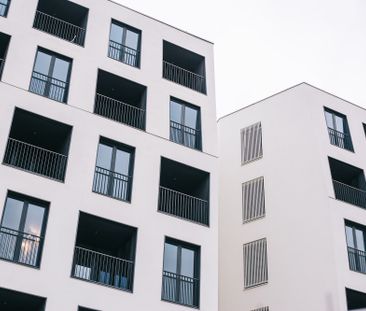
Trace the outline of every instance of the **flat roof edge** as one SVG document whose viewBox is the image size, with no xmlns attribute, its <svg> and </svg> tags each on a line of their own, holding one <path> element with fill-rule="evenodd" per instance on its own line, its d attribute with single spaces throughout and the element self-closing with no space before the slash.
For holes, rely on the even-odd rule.
<svg viewBox="0 0 366 311">
<path fill-rule="evenodd" d="M 129 7 L 117 2 L 114 0 L 106 0 L 123 8 L 143 16 L 160 23 L 169 27 L 175 29 L 192 37 L 194 37 L 202 41 L 204 41 L 210 44 L 214 45 L 214 43 L 213 42 L 198 36 L 193 34 L 189 32 L 172 25 L 143 13 Z"/>
</svg>

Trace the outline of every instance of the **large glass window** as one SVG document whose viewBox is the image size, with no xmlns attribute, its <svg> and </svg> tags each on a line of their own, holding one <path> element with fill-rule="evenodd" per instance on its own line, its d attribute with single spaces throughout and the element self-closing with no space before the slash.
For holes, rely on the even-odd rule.
<svg viewBox="0 0 366 311">
<path fill-rule="evenodd" d="M 98 149 L 95 173 L 94 180 L 93 191 L 102 194 L 125 201 L 130 201 L 132 181 L 134 153 L 134 148 L 124 145 L 106 139 L 102 139 L 99 144 Z"/>
<path fill-rule="evenodd" d="M 47 215 L 47 204 L 38 200 L 12 193 L 9 193 L 6 201 L 1 223 L 0 232 L 0 258 L 17 262 L 32 266 L 39 266 Z"/>
<path fill-rule="evenodd" d="M 170 102 L 170 140 L 186 146 L 192 148 L 201 150 L 201 134 L 200 113 L 200 109 L 184 102 L 176 99 L 172 98 Z"/>
<path fill-rule="evenodd" d="M 350 222 L 346 222 L 346 238 L 348 250 L 350 269 L 357 272 L 366 273 L 366 229 L 364 226 Z"/>
<path fill-rule="evenodd" d="M 347 150 L 353 151 L 353 147 L 349 129 L 347 120 L 346 116 L 339 113 L 330 109 L 326 108 L 325 111 L 325 117 L 331 144 L 332 144 Z"/>
<path fill-rule="evenodd" d="M 165 244 L 164 253 L 163 278 L 162 299 L 173 302 L 189 306 L 198 307 L 199 305 L 199 276 L 200 266 L 199 268 L 200 251 L 199 247 L 179 241 L 167 238 Z"/>
<path fill-rule="evenodd" d="M 41 49 L 37 51 L 30 87 L 30 91 L 57 101 L 66 103 L 72 62 L 69 58 Z"/>
<path fill-rule="evenodd" d="M 110 32 L 109 49 L 109 57 L 113 58 L 134 67 L 139 67 L 140 63 L 140 49 L 141 31 L 124 24 L 118 22 L 113 20 L 111 26 Z"/>
</svg>

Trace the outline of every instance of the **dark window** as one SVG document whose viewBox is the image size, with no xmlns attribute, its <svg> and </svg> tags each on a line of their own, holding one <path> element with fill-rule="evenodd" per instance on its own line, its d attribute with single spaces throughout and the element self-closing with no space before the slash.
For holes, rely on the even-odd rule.
<svg viewBox="0 0 366 311">
<path fill-rule="evenodd" d="M 33 26 L 35 28 L 60 38 L 76 44 L 82 46 L 84 45 L 88 16 L 88 9 L 70 1 L 62 0 L 39 0 Z"/>
<path fill-rule="evenodd" d="M 0 233 L 0 258 L 16 262 L 35 267 L 39 267 L 48 213 L 48 204 L 39 200 L 13 193 L 9 193 L 6 200 L 1 222 Z"/>
<path fill-rule="evenodd" d="M 29 90 L 34 93 L 41 95 L 60 102 L 66 103 L 67 99 L 72 62 L 71 59 L 55 53 L 42 49 L 38 49 L 36 56 L 34 67 Z"/>
<path fill-rule="evenodd" d="M 46 298 L 36 296 L 7 289 L 0 288 L 0 311 L 21 311 L 25 310 L 30 311 L 44 311 L 46 303 Z"/>
<path fill-rule="evenodd" d="M 170 103 L 170 140 L 188 147 L 196 149 L 201 150 L 201 131 L 200 112 L 199 108 L 176 99 L 171 98 Z"/>
<path fill-rule="evenodd" d="M 109 50 L 108 55 L 109 57 L 134 67 L 140 67 L 140 51 L 141 31 L 127 25 L 118 22 L 113 20 L 111 24 L 109 44 Z"/>
<path fill-rule="evenodd" d="M 0 81 L 1 79 L 3 70 L 5 63 L 7 53 L 11 37 L 9 35 L 0 32 Z"/>
<path fill-rule="evenodd" d="M 123 78 L 102 70 L 98 70 L 98 76 L 95 102 L 94 113 L 115 121 L 140 129 L 145 130 L 146 95 L 147 91 L 146 86 L 137 83 Z"/>
<path fill-rule="evenodd" d="M 209 188 L 210 178 L 209 173 L 169 159 L 161 158 L 160 184 L 158 210 L 161 212 L 208 226 L 209 224 Z"/>
<path fill-rule="evenodd" d="M 99 142 L 95 173 L 94 178 L 93 191 L 105 195 L 124 201 L 130 201 L 131 197 L 132 180 L 134 157 L 134 148 L 104 138 Z"/>
<path fill-rule="evenodd" d="M 4 163 L 12 166 L 47 177 L 60 181 L 63 181 L 65 177 L 71 134 L 72 130 L 71 126 L 29 112 L 21 109 L 16 108 L 4 157 Z"/>
<path fill-rule="evenodd" d="M 334 189 L 336 199 L 358 206 L 366 209 L 366 182 L 363 170 L 359 168 L 332 158 L 329 158 L 329 162 Z"/>
<path fill-rule="evenodd" d="M 352 311 L 353 310 L 357 311 L 361 311 L 366 309 L 366 293 L 361 292 L 347 288 L 346 288 L 347 308 L 348 311 Z"/>
<path fill-rule="evenodd" d="M 10 4 L 10 0 L 0 0 L 0 16 L 6 17 L 9 9 Z"/>
<path fill-rule="evenodd" d="M 332 144 L 347 150 L 353 151 L 353 147 L 350 133 L 346 116 L 332 110 L 325 108 L 325 117 L 331 144 Z"/>
<path fill-rule="evenodd" d="M 167 79 L 171 81 L 192 89 L 201 93 L 206 94 L 205 62 L 205 58 L 200 55 L 166 41 L 163 41 L 163 78 Z"/>
<path fill-rule="evenodd" d="M 346 221 L 346 235 L 348 251 L 350 270 L 360 272 L 366 274 L 366 229 L 364 226 L 350 222 Z"/>
<path fill-rule="evenodd" d="M 190 244 L 168 238 L 166 238 L 164 252 L 163 278 L 162 291 L 162 299 L 168 301 L 193 307 L 199 307 L 200 285 L 200 247 Z"/>
<path fill-rule="evenodd" d="M 72 277 L 79 279 L 113 287 L 119 289 L 132 292 L 133 287 L 134 267 L 136 245 L 137 229 L 129 226 L 84 213 L 80 213 L 74 256 L 72 271 Z"/>
</svg>

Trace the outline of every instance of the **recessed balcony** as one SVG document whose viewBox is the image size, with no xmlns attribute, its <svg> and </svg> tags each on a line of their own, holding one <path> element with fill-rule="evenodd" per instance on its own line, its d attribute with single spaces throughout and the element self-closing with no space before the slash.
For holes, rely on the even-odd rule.
<svg viewBox="0 0 366 311">
<path fill-rule="evenodd" d="M 350 311 L 366 311 L 366 293 L 361 292 L 347 288 L 346 287 L 347 306 L 347 310 Z"/>
<path fill-rule="evenodd" d="M 66 170 L 71 133 L 71 127 L 65 124 L 16 108 L 6 149 L 3 163 L 14 167 L 59 181 L 64 181 Z"/>
<path fill-rule="evenodd" d="M 115 121 L 143 130 L 145 130 L 146 91 L 146 87 L 142 85 L 107 72 L 106 71 L 98 70 L 98 77 L 95 101 L 94 113 Z"/>
<path fill-rule="evenodd" d="M 5 62 L 8 49 L 10 41 L 10 36 L 4 33 L 0 32 L 0 80 L 1 80 L 3 69 L 5 65 Z"/>
<path fill-rule="evenodd" d="M 159 196 L 158 211 L 187 220 L 208 226 L 209 224 L 209 175 L 208 173 L 186 165 L 165 158 L 161 158 L 161 165 Z"/>
<path fill-rule="evenodd" d="M 30 311 L 45 311 L 46 299 L 41 297 L 36 296 L 8 289 L 0 288 L 0 311 L 24 311 L 22 310 Z"/>
<path fill-rule="evenodd" d="M 348 164 L 329 157 L 329 163 L 332 177 L 335 196 L 336 199 L 355 205 L 366 209 L 366 183 L 363 170 L 354 166 Z"/>
<path fill-rule="evenodd" d="M 201 93 L 206 94 L 206 90 L 205 57 L 178 46 L 164 40 L 163 45 L 163 78 L 184 86 Z"/>
<path fill-rule="evenodd" d="M 39 0 L 33 26 L 34 28 L 65 40 L 78 45 L 83 46 L 85 41 L 87 20 L 88 20 L 88 9 L 70 1 L 62 0 Z"/>
<path fill-rule="evenodd" d="M 131 292 L 133 289 L 134 269 L 137 229 L 126 225 L 121 224 L 84 213 L 80 213 L 71 277 L 78 279 Z"/>
</svg>

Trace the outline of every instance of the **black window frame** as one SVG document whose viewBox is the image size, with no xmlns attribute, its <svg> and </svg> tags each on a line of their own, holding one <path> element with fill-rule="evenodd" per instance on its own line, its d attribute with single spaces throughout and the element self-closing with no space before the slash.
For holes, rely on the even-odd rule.
<svg viewBox="0 0 366 311">
<path fill-rule="evenodd" d="M 22 211 L 19 225 L 19 229 L 22 228 L 18 232 L 27 234 L 24 230 L 25 223 L 28 211 L 29 204 L 33 204 L 44 209 L 44 216 L 43 214 L 41 233 L 39 237 L 40 239 L 39 246 L 36 263 L 35 265 L 32 265 L 25 263 L 19 261 L 19 257 L 21 248 L 21 242 L 25 239 L 18 235 L 15 248 L 13 258 L 12 260 L 0 257 L 0 259 L 33 268 L 40 269 L 42 259 L 44 242 L 47 229 L 48 218 L 50 205 L 50 202 L 45 201 L 31 196 L 8 190 L 5 199 L 3 206 L 3 209 L 0 222 L 0 229 L 5 228 L 2 226 L 8 198 L 11 198 L 17 200 L 24 202 L 23 203 Z M 8 230 L 17 231 L 13 229 L 7 228 Z"/>
<path fill-rule="evenodd" d="M 122 63 L 130 66 L 136 68 L 141 69 L 141 57 L 142 35 L 142 31 L 139 29 L 119 21 L 113 18 L 112 17 L 110 24 L 109 34 L 108 41 L 108 52 L 107 54 L 109 58 L 116 60 Z M 138 46 L 136 50 L 127 46 L 126 45 L 126 34 L 127 30 L 128 30 L 137 34 L 138 36 Z M 111 36 L 112 26 L 113 24 L 119 27 L 123 28 L 122 43 L 121 43 L 111 40 Z M 124 56 L 126 53 L 125 48 L 126 49 L 135 50 L 136 54 L 136 59 L 135 57 L 134 65 L 129 62 L 124 61 Z M 121 56 L 117 58 L 111 56 L 111 41 L 121 46 L 121 50 L 119 50 L 120 55 Z"/>
<path fill-rule="evenodd" d="M 70 86 L 71 76 L 73 64 L 73 59 L 69 57 L 42 47 L 38 46 L 35 54 L 31 77 L 29 87 L 29 91 L 33 93 L 47 98 L 61 103 L 67 104 Z M 69 63 L 69 68 L 66 81 L 62 81 L 57 79 L 52 76 L 54 69 L 56 58 L 65 61 Z M 51 62 L 49 67 L 47 76 L 42 73 L 36 72 L 35 69 L 38 53 L 41 52 L 50 56 L 51 56 Z M 64 91 L 63 99 L 59 100 L 55 98 L 50 97 L 50 85 L 53 78 L 65 84 Z M 38 79 L 34 77 L 34 73 L 47 77 L 47 81 L 45 81 L 45 90 L 42 92 L 31 91 L 33 79 Z"/>
<path fill-rule="evenodd" d="M 167 302 L 175 303 L 176 304 L 199 309 L 200 307 L 200 301 L 201 293 L 200 295 L 201 265 L 201 246 L 190 243 L 166 236 L 165 235 L 163 253 L 162 281 L 161 300 Z M 176 275 L 182 276 L 181 271 L 181 262 L 182 264 L 181 258 L 182 248 L 190 250 L 194 252 L 194 279 L 198 279 L 198 288 L 197 297 L 193 297 L 193 302 L 195 298 L 197 299 L 196 304 L 190 305 L 181 303 L 178 301 L 168 299 L 164 299 L 164 274 L 166 271 L 164 270 L 165 262 L 165 256 L 166 244 L 174 245 L 178 248 L 177 259 L 177 271 Z M 176 292 L 180 292 L 180 286 L 178 291 Z"/>
<path fill-rule="evenodd" d="M 136 151 L 135 147 L 121 143 L 112 139 L 100 136 L 99 139 L 96 152 L 95 168 L 92 192 L 111 198 L 119 200 L 127 203 L 131 203 L 132 199 L 133 177 L 134 171 L 135 153 Z M 116 154 L 117 150 L 121 150 L 130 154 L 130 159 L 129 163 L 128 176 L 129 180 L 128 181 L 127 198 L 125 199 L 119 198 L 115 196 L 111 193 L 113 189 L 113 182 L 111 182 L 112 176 L 108 177 L 108 193 L 106 194 L 99 191 L 95 190 L 95 186 L 97 170 L 98 157 L 99 145 L 102 144 L 113 148 L 111 162 L 111 169 L 109 172 L 121 175 L 124 174 L 116 173 L 115 170 L 116 158 Z M 108 169 L 100 168 L 106 170 Z"/>
<path fill-rule="evenodd" d="M 172 96 L 171 95 L 169 102 L 169 110 L 170 134 L 169 139 L 171 141 L 195 150 L 202 151 L 202 128 L 201 111 L 200 107 L 187 102 Z M 186 107 L 196 111 L 197 113 L 197 121 L 196 128 L 191 128 L 185 125 L 185 121 Z M 180 123 L 171 120 L 172 102 L 173 102 L 182 106 L 181 121 Z M 196 131 L 196 135 L 195 139 L 196 139 L 194 148 L 188 145 L 185 141 L 184 128 L 187 128 Z M 173 139 L 172 135 L 172 123 L 176 123 L 182 128 L 177 130 L 183 132 L 182 139 L 182 143 Z"/>
<path fill-rule="evenodd" d="M 346 115 L 334 110 L 324 106 L 324 113 L 325 121 L 328 131 L 330 142 L 331 144 L 341 148 L 349 151 L 354 152 L 354 149 L 351 135 L 348 120 Z M 336 125 L 335 117 L 340 117 L 343 121 L 343 131 L 339 131 L 338 129 L 330 128 L 328 124 L 326 113 L 328 113 L 332 115 L 332 123 Z"/>
</svg>

